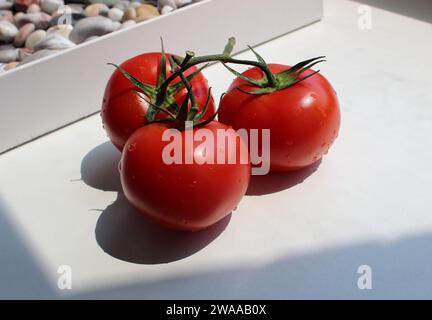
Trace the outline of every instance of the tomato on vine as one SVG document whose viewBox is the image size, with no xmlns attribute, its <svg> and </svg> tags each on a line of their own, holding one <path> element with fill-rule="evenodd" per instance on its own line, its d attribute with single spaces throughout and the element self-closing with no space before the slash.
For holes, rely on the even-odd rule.
<svg viewBox="0 0 432 320">
<path fill-rule="evenodd" d="M 268 64 L 255 52 L 262 65 L 254 67 L 241 74 L 226 66 L 231 71 L 237 75 L 220 104 L 219 121 L 236 129 L 270 129 L 270 171 L 289 171 L 304 168 L 316 162 L 326 154 L 336 138 L 340 127 L 340 114 L 339 105 L 336 93 L 326 78 L 316 71 L 312 71 L 311 67 L 322 61 L 324 57 L 320 57 L 304 61 L 292 67 L 278 64 Z"/>
<path fill-rule="evenodd" d="M 247 150 L 241 137 L 230 127 L 213 120 L 216 113 L 206 120 L 203 116 L 207 114 L 210 98 L 206 102 L 202 110 L 199 109 L 193 90 L 192 85 L 184 75 L 179 75 L 187 90 L 187 96 L 182 105 L 174 112 L 154 106 L 168 117 L 161 119 L 156 119 L 134 132 L 127 142 L 123 150 L 120 166 L 120 173 L 123 190 L 127 199 L 142 215 L 155 222 L 169 228 L 186 231 L 196 231 L 209 227 L 222 219 L 235 210 L 248 189 L 251 167 L 248 155 L 242 159 L 241 150 Z M 236 162 L 227 161 L 233 152 Z M 227 141 L 236 141 L 233 150 Z M 177 152 L 181 154 L 171 155 Z M 178 159 L 172 162 L 172 158 Z M 221 130 L 224 134 L 220 135 Z"/>
<path fill-rule="evenodd" d="M 113 144 L 121 151 L 129 137 L 138 129 L 156 117 L 163 118 L 165 114 L 157 114 L 157 110 L 150 105 L 154 104 L 168 109 L 175 104 L 181 105 L 186 98 L 187 91 L 178 78 L 173 80 L 167 88 L 163 88 L 166 78 L 172 74 L 168 60 L 171 54 L 165 54 L 163 49 L 161 53 L 145 53 L 132 58 L 122 63 L 113 73 L 106 87 L 104 95 L 101 114 L 104 127 Z M 200 69 L 194 67 L 187 70 L 185 74 L 189 79 L 193 87 L 193 93 L 200 109 L 205 105 L 209 88 L 206 80 Z M 204 119 L 209 118 L 215 111 L 213 98 L 211 97 Z M 166 90 L 164 96 L 160 97 L 161 90 Z"/>
</svg>

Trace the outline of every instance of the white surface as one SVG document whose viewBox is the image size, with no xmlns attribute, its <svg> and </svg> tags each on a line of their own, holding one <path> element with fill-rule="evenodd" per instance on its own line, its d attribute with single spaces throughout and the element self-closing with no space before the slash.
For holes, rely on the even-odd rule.
<svg viewBox="0 0 432 320">
<path fill-rule="evenodd" d="M 432 152 L 432 110 L 431 45 L 432 28 L 430 24 L 381 10 L 373 10 L 373 30 L 357 29 L 357 3 L 340 0 L 327 0 L 325 6 L 325 20 L 257 48 L 269 61 L 292 63 L 305 58 L 326 54 L 329 60 L 321 69 L 337 90 L 342 108 L 342 127 L 338 140 L 316 171 L 300 183 L 307 173 L 259 178 L 251 187 L 252 193 L 273 192 L 266 196 L 246 196 L 222 233 L 223 224 L 201 234 L 177 234 L 153 227 L 137 217 L 119 192 L 118 176 L 114 174 L 118 155 L 107 141 L 98 116 L 94 116 L 0 156 L 0 297 L 150 298 L 432 298 L 432 255 L 432 206 L 430 202 Z M 205 72 L 218 94 L 230 83 L 228 74 L 219 66 L 213 66 Z M 373 289 L 362 291 L 357 288 L 357 267 L 370 264 L 373 272 Z M 73 290 L 57 290 L 58 265 L 70 265 L 73 272 Z"/>
<path fill-rule="evenodd" d="M 74 48 L 18 68 L 0 75 L 0 153 L 17 145 L 98 111 L 101 106 L 104 88 L 109 77 L 113 71 L 113 67 L 105 65 L 110 62 L 119 64 L 127 59 L 143 52 L 160 51 L 160 36 L 164 39 L 167 51 L 180 54 L 192 48 L 199 54 L 221 52 L 230 36 L 238 37 L 238 48 L 258 44 L 318 20 L 322 17 L 322 0 L 271 0 L 271 6 L 265 5 L 266 14 L 262 14 L 262 0 L 206 0 L 158 18 L 146 21 L 128 29 L 112 33 L 97 40 L 82 44 Z M 292 6 L 296 8 L 295 12 L 291 11 Z"/>
</svg>

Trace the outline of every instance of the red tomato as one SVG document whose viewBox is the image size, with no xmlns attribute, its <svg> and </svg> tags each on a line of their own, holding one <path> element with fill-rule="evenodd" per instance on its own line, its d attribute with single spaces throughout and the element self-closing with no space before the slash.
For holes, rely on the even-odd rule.
<svg viewBox="0 0 432 320">
<path fill-rule="evenodd" d="M 139 128 L 147 123 L 146 116 L 146 111 L 148 108 L 148 103 L 137 95 L 133 90 L 138 90 L 117 68 L 112 75 L 105 89 L 101 114 L 104 126 L 113 144 L 121 151 L 129 137 Z M 130 59 L 120 65 L 122 68 L 143 83 L 155 86 L 159 75 L 161 53 L 146 53 Z M 208 94 L 208 86 L 207 81 L 201 72 L 190 82 L 193 87 L 193 93 L 200 109 L 204 107 Z M 215 106 L 212 98 L 205 114 L 203 120 L 210 118 L 215 113 Z M 184 87 L 175 97 L 175 101 L 180 105 L 186 99 L 187 91 Z M 195 66 L 185 72 L 185 77 L 198 70 Z M 169 54 L 166 54 L 167 58 L 167 76 L 171 75 L 168 59 Z M 177 83 L 180 79 L 176 79 L 170 85 Z M 165 116 L 159 112 L 159 116 Z"/>
<path fill-rule="evenodd" d="M 219 164 L 214 160 L 214 164 L 204 163 L 185 164 L 185 159 L 192 156 L 199 160 L 205 157 L 202 147 L 202 142 L 194 141 L 189 149 L 185 150 L 186 131 L 177 131 L 178 140 L 182 153 L 181 164 L 168 164 L 163 159 L 164 148 L 175 140 L 162 141 L 164 133 L 174 125 L 163 123 L 153 123 L 138 129 L 127 142 L 123 151 L 120 166 L 121 180 L 124 192 L 129 202 L 148 218 L 167 227 L 180 230 L 195 231 L 205 228 L 219 221 L 234 210 L 246 192 L 249 182 L 251 166 L 247 155 L 245 162 L 237 161 L 233 164 Z M 212 134 L 213 147 L 208 149 L 217 157 L 217 153 L 227 154 L 229 144 L 225 143 L 225 148 L 218 148 L 218 142 L 217 129 L 227 130 L 228 137 L 236 139 L 235 152 L 239 160 L 240 144 L 244 143 L 234 129 L 215 121 L 206 125 L 192 130 L 193 134 L 202 134 L 204 129 Z"/>
<path fill-rule="evenodd" d="M 303 168 L 312 164 L 317 161 L 324 155 L 337 137 L 340 125 L 340 114 L 338 101 L 335 91 L 325 77 L 318 73 L 290 87 L 272 93 L 260 95 L 252 95 L 236 90 L 240 87 L 248 92 L 260 89 L 239 78 L 235 79 L 221 102 L 219 113 L 219 121 L 233 127 L 237 130 L 241 128 L 249 129 L 270 129 L 270 171 L 288 171 Z M 262 79 L 263 72 L 257 68 L 251 68 L 243 74 L 248 77 L 255 79 Z M 269 64 L 270 69 L 274 74 L 289 69 L 289 66 L 274 64 Z M 302 73 L 302 77 L 314 72 L 310 69 Z"/>
</svg>

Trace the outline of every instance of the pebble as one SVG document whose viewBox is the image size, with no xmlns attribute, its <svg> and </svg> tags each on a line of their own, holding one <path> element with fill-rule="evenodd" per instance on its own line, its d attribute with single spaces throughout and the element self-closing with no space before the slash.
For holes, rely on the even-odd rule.
<svg viewBox="0 0 432 320">
<path fill-rule="evenodd" d="M 177 5 L 175 0 L 159 0 L 157 4 L 157 7 L 160 12 L 162 12 L 163 8 L 166 7 L 172 8 L 171 9 L 171 11 L 177 8 Z"/>
<path fill-rule="evenodd" d="M 58 25 L 50 27 L 47 31 L 47 34 L 51 34 L 54 33 L 58 34 L 67 39 L 69 39 L 70 32 L 73 30 L 73 26 L 65 24 L 63 25 Z"/>
<path fill-rule="evenodd" d="M 101 37 L 98 36 L 92 36 L 88 38 L 83 42 L 89 42 L 97 39 Z"/>
<path fill-rule="evenodd" d="M 52 50 L 44 49 L 46 50 L 42 50 L 38 51 L 22 60 L 19 65 L 23 65 L 36 60 L 43 58 L 52 54 L 58 52 L 58 50 Z"/>
<path fill-rule="evenodd" d="M 52 14 L 57 11 L 60 7 L 64 5 L 64 0 L 41 0 L 40 6 L 42 10 L 43 11 L 49 14 Z"/>
<path fill-rule="evenodd" d="M 7 21 L 0 21 L 0 42 L 2 42 L 7 43 L 12 42 L 18 32 L 18 31 L 17 27 L 13 24 Z"/>
<path fill-rule="evenodd" d="M 12 45 L 3 45 L 1 46 L 0 47 L 0 63 L 7 63 L 15 61 L 19 59 L 19 49 L 16 48 Z"/>
<path fill-rule="evenodd" d="M 33 52 L 34 51 L 27 48 L 20 48 L 19 51 L 19 59 L 17 60 L 21 60 L 20 61 L 26 58 L 32 54 Z"/>
<path fill-rule="evenodd" d="M 27 23 L 29 24 L 26 24 L 20 28 L 14 39 L 14 44 L 16 47 L 20 47 L 24 46 L 25 42 L 28 37 L 35 29 L 35 25 L 31 23 Z"/>
<path fill-rule="evenodd" d="M 0 0 L 0 10 L 8 10 L 12 8 L 13 4 L 11 1 L 4 0 Z"/>
<path fill-rule="evenodd" d="M 35 44 L 33 48 L 35 52 L 41 50 L 47 49 L 52 50 L 62 50 L 70 48 L 77 46 L 73 42 L 56 33 L 51 33 L 53 34 L 47 34 L 46 37 L 45 37 Z"/>
<path fill-rule="evenodd" d="M 121 29 L 125 29 L 133 26 L 136 25 L 136 21 L 132 20 L 126 20 L 128 21 L 124 21 L 122 24 Z"/>
<path fill-rule="evenodd" d="M 31 4 L 28 8 L 26 12 L 29 13 L 33 13 L 40 12 L 41 10 L 40 6 L 39 5 L 34 3 L 35 4 Z"/>
<path fill-rule="evenodd" d="M 115 8 L 117 8 L 123 11 L 123 12 L 126 11 L 126 10 L 129 6 L 130 5 L 130 1 L 126 0 L 121 0 L 121 1 L 117 3 L 114 7 Z"/>
<path fill-rule="evenodd" d="M 114 31 L 117 27 L 115 23 L 109 19 L 101 16 L 95 17 L 90 17 L 80 20 L 70 34 L 70 40 L 77 44 L 84 42 L 88 38 L 92 36 L 101 36 Z"/>
<path fill-rule="evenodd" d="M 140 22 L 171 12 L 176 9 L 200 0 L 0 0 L 0 72 L 13 69 L 17 66 L 74 46 L 85 41 L 90 41 L 117 30 L 129 28 Z"/>
<path fill-rule="evenodd" d="M 17 26 L 20 27 L 28 23 L 32 23 L 35 25 L 36 29 L 47 29 L 49 25 L 49 21 L 51 20 L 51 16 L 44 12 L 38 12 L 34 13 L 31 13 L 23 14 L 17 17 L 18 16 L 15 17 Z"/>
<path fill-rule="evenodd" d="M 155 7 L 151 5 L 146 4 L 142 5 L 137 8 L 136 9 L 137 16 L 136 21 L 138 22 L 147 20 L 155 17 L 160 15 L 159 12 L 156 7 Z"/>
<path fill-rule="evenodd" d="M 122 23 L 117 21 L 113 21 L 113 25 L 114 31 L 119 30 L 121 28 L 122 24 Z"/>
<path fill-rule="evenodd" d="M 161 14 L 164 15 L 171 12 L 175 10 L 175 8 L 170 6 L 164 6 L 161 10 Z"/>
<path fill-rule="evenodd" d="M 28 8 L 31 4 L 36 3 L 39 1 L 37 0 L 14 0 L 14 4 L 13 7 L 16 11 L 25 12 L 26 12 Z"/>
<path fill-rule="evenodd" d="M 123 21 L 134 20 L 137 16 L 136 10 L 132 7 L 128 7 L 130 8 L 127 8 L 123 16 Z"/>
<path fill-rule="evenodd" d="M 19 63 L 18 61 L 14 61 L 14 62 L 7 63 L 4 67 L 4 71 L 8 71 L 14 69 Z"/>
<path fill-rule="evenodd" d="M 109 18 L 113 21 L 121 21 L 123 17 L 124 13 L 123 11 L 118 8 L 111 8 L 108 12 L 108 18 Z"/>
<path fill-rule="evenodd" d="M 190 4 L 193 3 L 193 0 L 174 0 L 178 8 L 181 8 L 182 7 Z"/>
<path fill-rule="evenodd" d="M 89 5 L 88 0 L 64 0 L 65 4 L 70 5 L 70 4 L 74 4 Z"/>
<path fill-rule="evenodd" d="M 14 17 L 15 21 L 20 17 L 21 17 L 26 13 L 21 12 L 17 12 Z"/>
<path fill-rule="evenodd" d="M 6 22 L 14 23 L 14 19 L 13 12 L 9 10 L 0 10 L 0 21 L 8 21 Z"/>
<path fill-rule="evenodd" d="M 34 45 L 41 40 L 46 36 L 46 31 L 44 30 L 37 30 L 30 34 L 26 40 L 25 45 L 26 48 L 33 50 Z"/>
<path fill-rule="evenodd" d="M 110 10 L 108 6 L 102 3 L 94 3 L 96 4 L 92 4 L 85 8 L 84 13 L 85 16 L 89 17 L 96 16 L 108 13 L 109 9 Z"/>
<path fill-rule="evenodd" d="M 53 26 L 67 24 L 72 23 L 72 26 L 74 26 L 82 19 L 86 18 L 85 14 L 73 13 L 71 15 L 67 16 L 66 17 L 62 15 L 58 16 L 54 16 L 49 22 L 49 26 Z"/>
<path fill-rule="evenodd" d="M 84 12 L 84 5 L 82 4 L 68 4 L 68 6 L 71 10 L 72 14 L 73 13 L 83 14 Z"/>
<path fill-rule="evenodd" d="M 141 6 L 143 4 L 137 1 L 134 1 L 130 3 L 129 8 L 133 8 L 135 9 Z"/>
<path fill-rule="evenodd" d="M 121 1 L 119 0 L 89 0 L 90 3 L 101 3 L 105 4 L 110 7 L 112 7 L 116 5 Z"/>
</svg>

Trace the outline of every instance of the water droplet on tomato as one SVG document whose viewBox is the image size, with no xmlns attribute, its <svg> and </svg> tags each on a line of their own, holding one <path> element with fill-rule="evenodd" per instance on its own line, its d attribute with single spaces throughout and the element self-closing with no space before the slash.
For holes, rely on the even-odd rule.
<svg viewBox="0 0 432 320">
<path fill-rule="evenodd" d="M 314 93 L 312 93 L 306 96 L 301 100 L 300 104 L 302 108 L 307 108 L 311 106 L 313 106 L 312 105 L 316 99 L 317 95 Z"/>
</svg>

